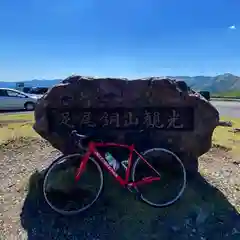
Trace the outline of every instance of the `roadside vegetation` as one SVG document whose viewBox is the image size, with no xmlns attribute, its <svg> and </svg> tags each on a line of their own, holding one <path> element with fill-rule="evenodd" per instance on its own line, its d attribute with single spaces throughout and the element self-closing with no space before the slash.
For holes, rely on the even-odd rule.
<svg viewBox="0 0 240 240">
<path fill-rule="evenodd" d="M 238 98 L 236 99 L 240 98 L 240 90 L 236 91 L 230 91 L 226 92 L 216 93 L 211 94 L 211 97 L 220 98 Z"/>
<path fill-rule="evenodd" d="M 32 113 L 27 113 L 25 114 L 8 114 L 0 115 L 0 145 L 5 144 L 6 144 L 10 141 L 12 141 L 16 140 L 20 138 L 36 137 L 40 136 L 32 129 L 33 120 L 34 122 L 34 117 Z"/>
<path fill-rule="evenodd" d="M 213 143 L 216 147 L 217 146 L 225 148 L 230 151 L 235 156 L 240 156 L 240 134 L 238 133 L 234 133 L 233 129 L 240 128 L 240 118 L 234 118 L 225 117 L 221 118 L 221 121 L 227 121 L 232 122 L 232 127 L 230 127 L 218 126 L 215 130 L 213 134 Z"/>
</svg>

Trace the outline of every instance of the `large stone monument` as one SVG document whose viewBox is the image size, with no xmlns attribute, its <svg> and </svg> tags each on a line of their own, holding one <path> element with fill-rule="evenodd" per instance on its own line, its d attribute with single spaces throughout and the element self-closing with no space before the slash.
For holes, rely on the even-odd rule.
<svg viewBox="0 0 240 240">
<path fill-rule="evenodd" d="M 192 91 L 184 82 L 167 79 L 155 78 L 157 77 L 132 80 L 116 78 L 94 78 L 78 76 L 71 76 L 49 90 L 38 102 L 35 109 L 35 122 L 34 127 L 35 131 L 48 141 L 56 148 L 65 153 L 77 152 L 77 148 L 73 143 L 69 133 L 76 128 L 80 133 L 100 136 L 104 140 L 109 140 L 121 143 L 134 143 L 139 150 L 152 147 L 167 147 L 178 154 L 183 158 L 185 166 L 190 170 L 196 169 L 197 158 L 209 150 L 212 142 L 212 134 L 219 121 L 219 113 L 209 102 L 198 94 Z"/>
</svg>

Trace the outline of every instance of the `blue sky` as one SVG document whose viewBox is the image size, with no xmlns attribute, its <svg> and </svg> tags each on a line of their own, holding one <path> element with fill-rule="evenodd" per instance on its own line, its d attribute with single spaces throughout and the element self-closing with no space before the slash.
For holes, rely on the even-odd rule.
<svg viewBox="0 0 240 240">
<path fill-rule="evenodd" d="M 133 78 L 141 76 L 190 75 L 213 75 L 228 72 L 240 75 L 240 0 L 122 0 L 0 0 L 0 81 L 18 81 L 36 78 L 40 79 L 63 78 L 71 74 L 106 76 L 121 76 Z"/>
</svg>

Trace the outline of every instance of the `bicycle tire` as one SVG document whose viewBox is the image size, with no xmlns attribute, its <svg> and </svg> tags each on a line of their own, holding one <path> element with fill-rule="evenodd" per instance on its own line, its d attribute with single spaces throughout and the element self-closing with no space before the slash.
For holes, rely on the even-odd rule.
<svg viewBox="0 0 240 240">
<path fill-rule="evenodd" d="M 87 210 L 88 209 L 98 200 L 103 189 L 103 183 L 104 181 L 102 168 L 100 166 L 92 157 L 89 157 L 89 161 L 90 161 L 94 164 L 95 164 L 97 170 L 98 170 L 100 177 L 100 184 L 99 189 L 95 197 L 89 204 L 84 207 L 77 210 L 70 211 L 66 211 L 59 209 L 53 205 L 50 201 L 47 196 L 46 187 L 48 178 L 55 167 L 58 164 L 65 159 L 67 159 L 69 160 L 70 158 L 77 157 L 81 158 L 84 155 L 82 154 L 77 153 L 77 154 L 64 155 L 60 157 L 52 163 L 45 174 L 43 184 L 43 192 L 44 198 L 47 203 L 50 207 L 51 209 L 58 213 L 62 215 L 68 216 L 71 215 L 75 215 Z M 89 163 L 90 162 L 86 163 L 89 164 Z M 82 179 L 78 180 L 81 181 L 81 180 Z M 79 163 L 80 165 L 80 160 Z"/>
<path fill-rule="evenodd" d="M 149 205 L 153 206 L 154 207 L 166 207 L 174 203 L 182 196 L 184 191 L 186 187 L 186 170 L 181 160 L 176 154 L 169 150 L 164 148 L 154 148 L 147 150 L 141 155 L 145 158 L 147 154 L 148 154 L 154 151 L 157 152 L 155 151 L 163 152 L 169 154 L 180 164 L 182 172 L 182 176 L 183 180 L 181 189 L 180 190 L 176 196 L 171 200 L 166 202 L 160 203 L 156 203 L 152 202 L 143 196 L 143 195 L 141 191 L 137 185 L 135 188 L 135 189 L 139 195 L 141 200 Z M 132 169 L 132 178 L 133 182 L 136 181 L 136 169 L 138 165 L 141 162 L 139 161 L 144 162 L 139 156 L 134 163 Z M 147 183 L 146 186 L 148 185 Z"/>
</svg>

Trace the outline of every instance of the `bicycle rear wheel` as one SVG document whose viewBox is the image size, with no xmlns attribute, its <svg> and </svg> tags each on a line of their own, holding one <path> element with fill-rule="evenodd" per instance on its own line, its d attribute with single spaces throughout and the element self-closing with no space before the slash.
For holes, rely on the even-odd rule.
<svg viewBox="0 0 240 240">
<path fill-rule="evenodd" d="M 146 151 L 142 154 L 143 158 L 147 160 L 150 164 L 160 175 L 160 180 L 136 186 L 135 189 L 140 195 L 141 200 L 150 205 L 156 207 L 165 207 L 170 205 L 176 202 L 182 195 L 186 186 L 186 171 L 184 166 L 182 162 L 178 156 L 170 150 L 162 148 L 154 148 Z M 133 182 L 141 180 L 146 177 L 158 177 L 156 172 L 155 172 L 139 157 L 135 162 L 132 169 L 132 178 Z"/>
<path fill-rule="evenodd" d="M 80 163 L 83 156 L 82 154 L 73 154 L 71 155 L 63 156 L 50 166 L 44 178 L 43 189 L 44 197 L 49 206 L 55 211 L 63 215 L 72 215 L 77 214 L 86 210 L 94 204 L 98 199 L 103 188 L 103 173 L 101 168 L 97 162 L 92 158 L 90 157 L 88 161 L 84 172 L 81 176 L 80 180 L 78 181 L 75 180 L 75 175 Z"/>
</svg>

